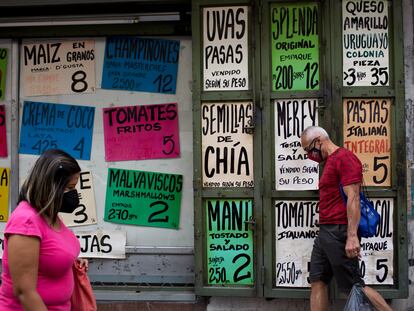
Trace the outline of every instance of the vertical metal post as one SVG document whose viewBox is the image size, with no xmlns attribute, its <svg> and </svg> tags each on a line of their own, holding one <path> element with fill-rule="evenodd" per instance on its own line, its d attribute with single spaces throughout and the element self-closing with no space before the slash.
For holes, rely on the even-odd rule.
<svg viewBox="0 0 414 311">
<path fill-rule="evenodd" d="M 10 198 L 11 210 L 14 210 L 17 204 L 19 191 L 19 119 L 19 110 L 20 100 L 19 96 L 20 90 L 20 44 L 19 40 L 12 40 L 11 57 L 11 130 L 11 149 L 10 153 L 11 161 L 10 188 Z"/>
</svg>

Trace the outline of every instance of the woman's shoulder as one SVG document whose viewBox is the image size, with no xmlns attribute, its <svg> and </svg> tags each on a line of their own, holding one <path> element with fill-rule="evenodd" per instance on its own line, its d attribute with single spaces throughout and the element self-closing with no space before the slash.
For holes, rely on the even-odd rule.
<svg viewBox="0 0 414 311">
<path fill-rule="evenodd" d="M 12 227 L 30 226 L 34 226 L 38 227 L 43 225 L 43 221 L 42 218 L 34 208 L 26 201 L 21 201 L 12 213 L 8 221 L 6 226 L 6 230 Z"/>
</svg>

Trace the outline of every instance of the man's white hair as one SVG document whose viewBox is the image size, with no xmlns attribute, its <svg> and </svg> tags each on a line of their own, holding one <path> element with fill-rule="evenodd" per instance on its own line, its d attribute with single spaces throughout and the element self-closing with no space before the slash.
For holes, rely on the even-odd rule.
<svg viewBox="0 0 414 311">
<path fill-rule="evenodd" d="M 315 126 L 309 126 L 302 132 L 301 137 L 307 140 L 312 140 L 317 137 L 319 136 L 323 138 L 329 139 L 329 136 L 325 129 L 321 128 L 323 127 Z"/>
</svg>

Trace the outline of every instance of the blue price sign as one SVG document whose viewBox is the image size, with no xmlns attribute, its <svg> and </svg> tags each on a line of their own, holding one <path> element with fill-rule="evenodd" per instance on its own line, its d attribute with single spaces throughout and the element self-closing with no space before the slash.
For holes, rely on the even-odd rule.
<svg viewBox="0 0 414 311">
<path fill-rule="evenodd" d="M 61 149 L 67 152 L 75 158 L 82 160 L 89 160 L 90 158 L 95 109 L 94 107 L 57 104 L 37 102 L 24 102 L 20 140 L 20 153 L 25 154 L 33 154 L 38 155 L 49 149 Z"/>
<path fill-rule="evenodd" d="M 180 47 L 180 41 L 147 38 L 129 37 L 108 37 L 106 41 L 105 54 L 102 78 L 102 89 L 108 89 L 160 93 L 175 94 Z"/>
</svg>

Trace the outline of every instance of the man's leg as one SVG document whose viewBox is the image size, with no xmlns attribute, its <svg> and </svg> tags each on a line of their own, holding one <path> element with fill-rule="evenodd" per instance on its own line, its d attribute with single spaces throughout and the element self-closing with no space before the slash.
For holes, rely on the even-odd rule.
<svg viewBox="0 0 414 311">
<path fill-rule="evenodd" d="M 315 281 L 311 283 L 311 311 L 327 311 L 328 309 L 328 288 L 327 284 L 322 281 Z"/>
<path fill-rule="evenodd" d="M 367 286 L 366 285 L 363 289 L 366 295 L 371 302 L 378 311 L 393 311 L 391 307 L 388 305 L 384 299 L 378 292 L 371 288 Z"/>
</svg>

